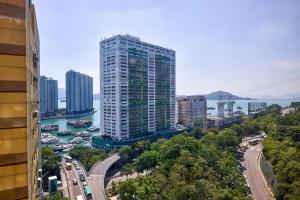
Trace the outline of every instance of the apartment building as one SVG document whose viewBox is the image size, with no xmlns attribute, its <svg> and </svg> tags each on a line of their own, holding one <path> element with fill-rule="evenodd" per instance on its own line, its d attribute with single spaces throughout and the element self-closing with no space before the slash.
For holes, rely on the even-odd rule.
<svg viewBox="0 0 300 200">
<path fill-rule="evenodd" d="M 199 124 L 204 128 L 202 129 L 206 129 L 207 113 L 207 102 L 205 97 L 200 95 L 196 96 L 189 96 L 180 98 L 177 100 L 178 112 L 178 124 L 188 127 L 194 127 L 194 125 L 198 123 Z"/>
<path fill-rule="evenodd" d="M 175 78 L 176 60 L 175 51 L 142 41 L 138 38 L 130 35 L 118 35 L 107 39 L 103 39 L 100 43 L 100 110 L 101 108 L 100 118 L 101 134 L 110 136 L 116 140 L 120 140 L 153 134 L 153 133 L 164 130 L 175 129 Z"/>
<path fill-rule="evenodd" d="M 57 111 L 58 107 L 58 81 L 51 78 L 49 78 L 45 76 L 40 76 L 39 86 L 40 102 L 40 111 L 41 115 L 45 115 L 53 113 Z"/>
<path fill-rule="evenodd" d="M 89 76 L 73 70 L 69 70 L 66 74 L 66 103 L 67 113 L 70 114 L 79 114 L 89 112 L 93 110 L 93 81 L 92 77 Z"/>
<path fill-rule="evenodd" d="M 39 110 L 38 95 L 39 65 L 39 37 L 34 5 L 28 0 L 0 0 L 0 199 L 6 200 L 15 199 L 40 199 L 40 190 L 38 174 L 39 165 L 38 162 L 40 157 L 39 150 L 39 119 L 38 108 Z"/>
</svg>

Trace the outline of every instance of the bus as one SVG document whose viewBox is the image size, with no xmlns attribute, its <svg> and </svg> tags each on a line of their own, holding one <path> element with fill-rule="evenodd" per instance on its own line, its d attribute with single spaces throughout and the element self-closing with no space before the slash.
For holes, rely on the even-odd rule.
<svg viewBox="0 0 300 200">
<path fill-rule="evenodd" d="M 85 188 L 85 195 L 87 200 L 92 200 L 92 196 L 91 189 L 89 185 L 88 184 Z"/>
<path fill-rule="evenodd" d="M 72 167 L 71 163 L 66 163 L 66 168 L 67 170 L 71 170 L 72 168 Z"/>
</svg>

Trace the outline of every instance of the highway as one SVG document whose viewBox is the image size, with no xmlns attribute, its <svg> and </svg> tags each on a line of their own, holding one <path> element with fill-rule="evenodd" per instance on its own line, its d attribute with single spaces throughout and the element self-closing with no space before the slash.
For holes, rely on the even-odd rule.
<svg viewBox="0 0 300 200">
<path fill-rule="evenodd" d="M 88 181 L 92 191 L 93 199 L 94 200 L 105 200 L 105 196 L 104 179 L 107 171 L 115 162 L 119 160 L 119 155 L 115 154 L 111 156 L 102 161 L 97 162 L 93 167 L 89 173 L 89 177 Z"/>
<path fill-rule="evenodd" d="M 78 195 L 82 195 L 85 200 L 84 190 L 82 182 L 79 179 L 78 170 L 76 170 L 74 165 L 72 162 L 72 169 L 70 170 L 66 170 L 66 164 L 64 160 L 62 162 L 62 166 L 65 170 L 67 174 L 66 180 L 67 178 L 67 184 L 69 188 L 70 194 L 70 199 L 72 200 L 76 200 Z M 76 178 L 78 183 L 75 186 L 73 183 L 73 179 Z M 80 170 L 84 173 L 85 173 L 81 166 L 80 165 Z M 85 176 L 86 178 L 86 175 Z"/>
<path fill-rule="evenodd" d="M 260 169 L 260 166 L 259 157 L 262 151 L 262 142 L 260 141 L 257 145 L 251 146 L 245 151 L 244 158 L 241 163 L 242 165 L 245 169 L 243 172 L 246 178 L 248 183 L 251 190 L 252 196 L 254 200 L 273 200 L 274 198 L 271 190 L 267 184 L 267 183 Z"/>
</svg>

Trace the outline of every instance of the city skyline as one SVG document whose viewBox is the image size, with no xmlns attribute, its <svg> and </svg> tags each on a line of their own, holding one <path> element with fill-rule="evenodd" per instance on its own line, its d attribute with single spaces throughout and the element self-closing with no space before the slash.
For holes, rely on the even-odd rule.
<svg viewBox="0 0 300 200">
<path fill-rule="evenodd" d="M 99 82 L 99 72 L 98 45 L 100 40 L 105 37 L 110 37 L 121 32 L 141 37 L 149 43 L 159 43 L 166 47 L 177 50 L 177 95 L 205 94 L 217 90 L 229 91 L 235 94 L 244 96 L 267 95 L 276 95 L 300 92 L 296 86 L 300 84 L 299 70 L 300 66 L 300 42 L 298 38 L 300 28 L 298 23 L 300 15 L 298 11 L 300 1 L 249 1 L 243 2 L 232 0 L 227 2 L 205 1 L 192 1 L 188 4 L 182 4 L 174 0 L 171 4 L 166 1 L 134 1 L 91 1 L 87 4 L 83 2 L 73 4 L 68 1 L 37 2 L 40 31 L 44 36 L 41 40 L 41 55 L 42 73 L 57 78 L 62 88 L 63 74 L 57 73 L 57 69 L 64 69 L 71 68 L 93 76 L 95 83 Z M 98 83 L 93 93 L 99 93 Z M 56 9 L 58 3 L 62 9 Z"/>
</svg>

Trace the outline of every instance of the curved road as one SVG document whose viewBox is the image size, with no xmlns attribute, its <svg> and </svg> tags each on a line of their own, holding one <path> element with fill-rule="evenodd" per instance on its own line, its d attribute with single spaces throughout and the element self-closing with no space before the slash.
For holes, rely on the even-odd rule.
<svg viewBox="0 0 300 200">
<path fill-rule="evenodd" d="M 107 171 L 115 162 L 119 160 L 120 156 L 116 154 L 114 155 L 113 155 L 100 162 L 97 162 L 93 167 L 89 173 L 89 177 L 88 181 L 92 191 L 93 199 L 94 200 L 105 200 L 105 196 L 104 181 L 105 176 Z"/>
<path fill-rule="evenodd" d="M 244 168 L 245 166 L 245 169 L 243 173 L 246 177 L 248 183 L 250 187 L 252 195 L 254 200 L 272 200 L 276 199 L 274 198 L 271 190 L 267 184 L 267 183 L 261 170 L 260 169 L 260 164 L 259 157 L 262 151 L 262 142 L 259 142 L 257 145 L 251 146 L 246 150 L 244 155 L 244 159 L 241 163 Z"/>
</svg>

